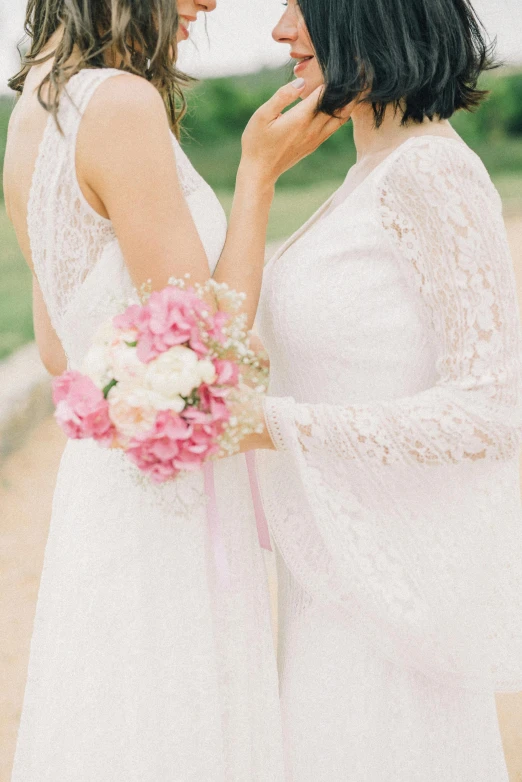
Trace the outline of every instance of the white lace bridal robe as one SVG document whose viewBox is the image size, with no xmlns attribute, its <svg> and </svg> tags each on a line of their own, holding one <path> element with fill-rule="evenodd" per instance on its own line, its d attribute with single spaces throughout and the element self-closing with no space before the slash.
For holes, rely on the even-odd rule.
<svg viewBox="0 0 522 782">
<path fill-rule="evenodd" d="M 230 585 L 216 584 L 201 473 L 158 487 L 138 478 L 137 471 L 119 452 L 103 450 L 91 442 L 68 442 L 59 473 L 37 608 L 25 697 L 12 782 L 235 782 L 283 780 L 278 694 L 263 561 L 256 535 L 244 456 L 228 460 L 216 466 L 216 482 L 230 571 Z M 48 120 L 35 171 L 28 217 L 34 265 L 51 318 L 72 365 L 79 365 L 99 324 L 113 313 L 118 301 L 133 292 L 110 222 L 97 215 L 86 203 L 75 176 L 75 140 L 82 115 L 97 86 L 119 71 L 85 70 L 72 78 L 60 106 L 61 137 L 52 118 Z M 226 234 L 226 218 L 213 192 L 194 170 L 173 138 L 182 187 L 212 267 L 217 263 Z"/>
<path fill-rule="evenodd" d="M 283 721 L 289 780 L 298 782 L 508 782 L 494 703 L 494 690 L 522 690 L 522 534 L 518 460 L 522 419 L 521 340 L 513 271 L 498 196 L 480 160 L 459 140 L 428 137 L 409 139 L 338 205 L 328 202 L 270 261 L 265 275 L 259 319 L 260 334 L 271 356 L 271 385 L 265 413 L 278 451 L 258 453 L 264 503 L 280 553 L 280 669 Z"/>
</svg>

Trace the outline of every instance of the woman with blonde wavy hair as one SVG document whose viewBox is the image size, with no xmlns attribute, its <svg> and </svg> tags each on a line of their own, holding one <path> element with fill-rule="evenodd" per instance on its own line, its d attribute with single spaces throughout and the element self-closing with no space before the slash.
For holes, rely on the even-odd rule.
<svg viewBox="0 0 522 782">
<path fill-rule="evenodd" d="M 120 452 L 100 450 L 87 441 L 68 442 L 60 466 L 36 615 L 26 691 L 12 782 L 238 782 L 283 780 L 277 696 L 265 579 L 242 456 L 217 465 L 216 478 L 231 580 L 226 591 L 217 586 L 206 516 L 202 474 L 160 487 L 139 480 Z M 118 301 L 136 293 L 146 281 L 159 290 L 172 276 L 204 283 L 210 276 L 246 293 L 245 309 L 251 324 L 260 290 L 267 219 L 277 178 L 338 128 L 342 121 L 316 112 L 317 94 L 283 115 L 281 111 L 298 98 L 304 84 L 287 85 L 256 113 L 246 132 L 229 230 L 216 196 L 191 166 L 176 140 L 183 105 L 182 88 L 189 81 L 176 68 L 177 43 L 189 37 L 190 23 L 216 7 L 211 0 L 151 0 L 29 0 L 26 27 L 32 46 L 11 86 L 21 94 L 10 121 L 5 170 L 6 205 L 23 252 L 33 272 L 35 334 L 44 363 L 53 375 L 81 362 L 99 325 L 113 313 Z"/>
</svg>

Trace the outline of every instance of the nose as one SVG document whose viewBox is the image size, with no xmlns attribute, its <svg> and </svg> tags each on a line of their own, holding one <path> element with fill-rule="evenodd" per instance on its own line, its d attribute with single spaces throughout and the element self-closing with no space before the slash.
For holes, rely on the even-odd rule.
<svg viewBox="0 0 522 782">
<path fill-rule="evenodd" d="M 288 8 L 285 12 L 272 32 L 272 37 L 276 42 L 290 44 L 295 42 L 298 38 L 299 34 L 296 15 Z"/>
<path fill-rule="evenodd" d="M 198 0 L 198 10 L 208 13 L 216 10 L 217 0 Z"/>
</svg>

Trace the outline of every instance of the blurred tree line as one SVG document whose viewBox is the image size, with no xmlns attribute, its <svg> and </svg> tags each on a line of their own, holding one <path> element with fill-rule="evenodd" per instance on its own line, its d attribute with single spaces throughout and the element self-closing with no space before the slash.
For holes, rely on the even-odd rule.
<svg viewBox="0 0 522 782">
<path fill-rule="evenodd" d="M 194 165 L 213 187 L 220 190 L 232 190 L 241 149 L 241 134 L 253 112 L 293 75 L 289 70 L 266 70 L 256 74 L 208 80 L 197 85 L 188 93 L 189 111 L 184 123 L 183 144 Z M 474 114 L 460 113 L 452 120 L 455 127 L 465 140 L 482 158 L 492 174 L 522 172 L 522 71 L 499 70 L 483 76 L 482 87 L 491 91 L 489 99 Z M 285 175 L 279 184 L 293 187 L 312 184 L 318 181 L 339 180 L 355 159 L 351 124 L 349 123 L 316 152 Z M 0 102 L 0 168 L 3 162 L 8 119 L 14 103 L 12 97 L 1 97 Z"/>
<path fill-rule="evenodd" d="M 192 161 L 213 187 L 220 189 L 232 189 L 240 153 L 240 141 L 242 132 L 253 112 L 292 76 L 291 72 L 266 70 L 254 75 L 210 80 L 196 86 L 189 94 L 189 113 L 185 120 L 184 146 Z M 461 112 L 453 118 L 453 125 L 463 138 L 482 158 L 492 174 L 522 172 L 522 71 L 499 70 L 485 75 L 480 86 L 490 91 L 489 99 L 473 114 Z M 338 180 L 355 160 L 352 126 L 349 122 L 315 153 L 286 174 L 280 181 L 281 186 L 296 186 L 313 184 L 319 180 Z"/>
</svg>

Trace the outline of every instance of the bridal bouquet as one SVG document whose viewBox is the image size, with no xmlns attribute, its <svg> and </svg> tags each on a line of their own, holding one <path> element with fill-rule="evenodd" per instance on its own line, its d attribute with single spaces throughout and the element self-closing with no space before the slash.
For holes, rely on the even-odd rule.
<svg viewBox="0 0 522 782">
<path fill-rule="evenodd" d="M 91 438 L 103 446 L 122 449 L 133 463 L 157 483 L 174 478 L 182 471 L 198 469 L 213 456 L 235 454 L 243 437 L 256 431 L 256 423 L 245 414 L 235 414 L 234 403 L 239 385 L 248 385 L 253 393 L 265 391 L 265 371 L 259 358 L 250 347 L 244 316 L 237 313 L 245 296 L 211 281 L 204 286 L 186 287 L 185 281 L 171 280 L 166 288 L 147 297 L 143 304 L 132 303 L 100 329 L 79 371 L 67 371 L 54 381 L 53 392 L 57 422 L 70 439 Z M 226 308 L 212 313 L 207 299 L 212 297 Z"/>
</svg>

